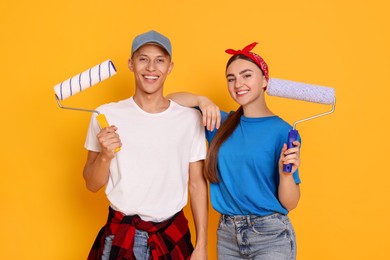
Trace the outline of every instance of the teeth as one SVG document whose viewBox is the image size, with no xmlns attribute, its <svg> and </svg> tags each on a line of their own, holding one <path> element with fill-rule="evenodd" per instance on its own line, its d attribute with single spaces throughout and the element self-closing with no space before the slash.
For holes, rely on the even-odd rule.
<svg viewBox="0 0 390 260">
<path fill-rule="evenodd" d="M 156 79 L 159 77 L 155 76 L 143 76 L 147 79 Z"/>
<path fill-rule="evenodd" d="M 246 91 L 242 91 L 236 92 L 238 95 L 242 95 L 243 94 L 248 93 L 247 89 Z"/>
</svg>

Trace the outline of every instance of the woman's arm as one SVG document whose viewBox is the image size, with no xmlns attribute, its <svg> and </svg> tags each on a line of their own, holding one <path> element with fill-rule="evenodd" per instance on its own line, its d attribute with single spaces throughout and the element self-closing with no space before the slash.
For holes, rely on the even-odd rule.
<svg viewBox="0 0 390 260">
<path fill-rule="evenodd" d="M 300 197 L 300 189 L 299 185 L 294 182 L 293 174 L 298 168 L 300 164 L 300 160 L 299 151 L 300 143 L 297 141 L 294 142 L 295 147 L 288 149 L 286 144 L 284 144 L 280 157 L 279 164 L 279 171 L 280 181 L 278 191 L 279 200 L 284 207 L 289 211 L 293 210 L 297 205 L 299 201 Z M 291 172 L 283 172 L 283 164 L 292 164 L 292 168 Z"/>
<path fill-rule="evenodd" d="M 210 99 L 205 96 L 197 95 L 192 93 L 186 92 L 178 92 L 167 95 L 167 98 L 170 99 L 183 106 L 190 107 L 199 107 L 202 113 L 203 119 L 203 125 L 207 127 L 207 130 L 212 131 L 216 128 L 218 129 L 220 127 L 221 119 L 220 111 L 218 106 L 213 103 Z"/>
</svg>

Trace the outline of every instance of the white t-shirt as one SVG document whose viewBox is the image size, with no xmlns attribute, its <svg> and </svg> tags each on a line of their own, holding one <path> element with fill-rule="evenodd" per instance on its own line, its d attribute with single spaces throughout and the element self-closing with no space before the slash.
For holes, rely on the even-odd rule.
<svg viewBox="0 0 390 260">
<path fill-rule="evenodd" d="M 112 208 L 127 215 L 138 215 L 145 221 L 161 222 L 169 218 L 181 210 L 187 203 L 188 191 L 189 163 L 205 159 L 206 153 L 206 145 L 204 129 L 201 122 L 201 116 L 198 110 L 181 106 L 171 100 L 168 109 L 160 113 L 151 114 L 144 111 L 131 98 L 125 100 L 100 106 L 97 110 L 105 115 L 110 125 L 118 127 L 117 133 L 119 134 L 122 144 L 121 150 L 117 153 L 110 166 L 110 176 L 106 188 L 106 193 Z M 85 148 L 91 151 L 100 152 L 100 147 L 96 136 L 100 129 L 94 114 L 91 120 L 86 139 Z"/>
</svg>

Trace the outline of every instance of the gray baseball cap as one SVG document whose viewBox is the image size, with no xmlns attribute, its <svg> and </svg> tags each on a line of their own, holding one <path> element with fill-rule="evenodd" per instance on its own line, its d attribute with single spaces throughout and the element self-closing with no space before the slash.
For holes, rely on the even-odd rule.
<svg viewBox="0 0 390 260">
<path fill-rule="evenodd" d="M 138 50 L 141 47 L 146 44 L 152 43 L 157 44 L 164 48 L 172 58 L 172 48 L 171 43 L 169 39 L 163 35 L 153 30 L 152 30 L 145 33 L 139 35 L 135 37 L 133 41 L 132 46 L 131 56 L 133 56 L 134 52 Z"/>
</svg>

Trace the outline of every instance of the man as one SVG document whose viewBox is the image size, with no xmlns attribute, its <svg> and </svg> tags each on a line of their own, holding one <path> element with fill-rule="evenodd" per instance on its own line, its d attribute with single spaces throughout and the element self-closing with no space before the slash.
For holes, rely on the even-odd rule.
<svg viewBox="0 0 390 260">
<path fill-rule="evenodd" d="M 94 117 L 92 117 L 86 140 L 85 146 L 89 151 L 83 174 L 88 189 L 95 192 L 105 186 L 107 197 L 110 202 L 108 221 L 99 233 L 87 259 L 190 259 L 207 259 L 207 185 L 203 175 L 203 161 L 206 155 L 206 146 L 204 131 L 199 111 L 181 106 L 163 96 L 164 82 L 173 68 L 171 43 L 169 39 L 155 31 L 149 31 L 134 38 L 130 57 L 128 64 L 130 71 L 134 73 L 136 87 L 134 96 L 118 102 L 103 105 L 97 109 L 105 114 L 112 126 L 100 129 Z M 196 231 L 196 246 L 192 247 L 188 223 L 181 209 L 187 204 L 188 190 L 190 194 L 191 205 Z M 121 151 L 115 152 L 118 147 Z"/>
</svg>

